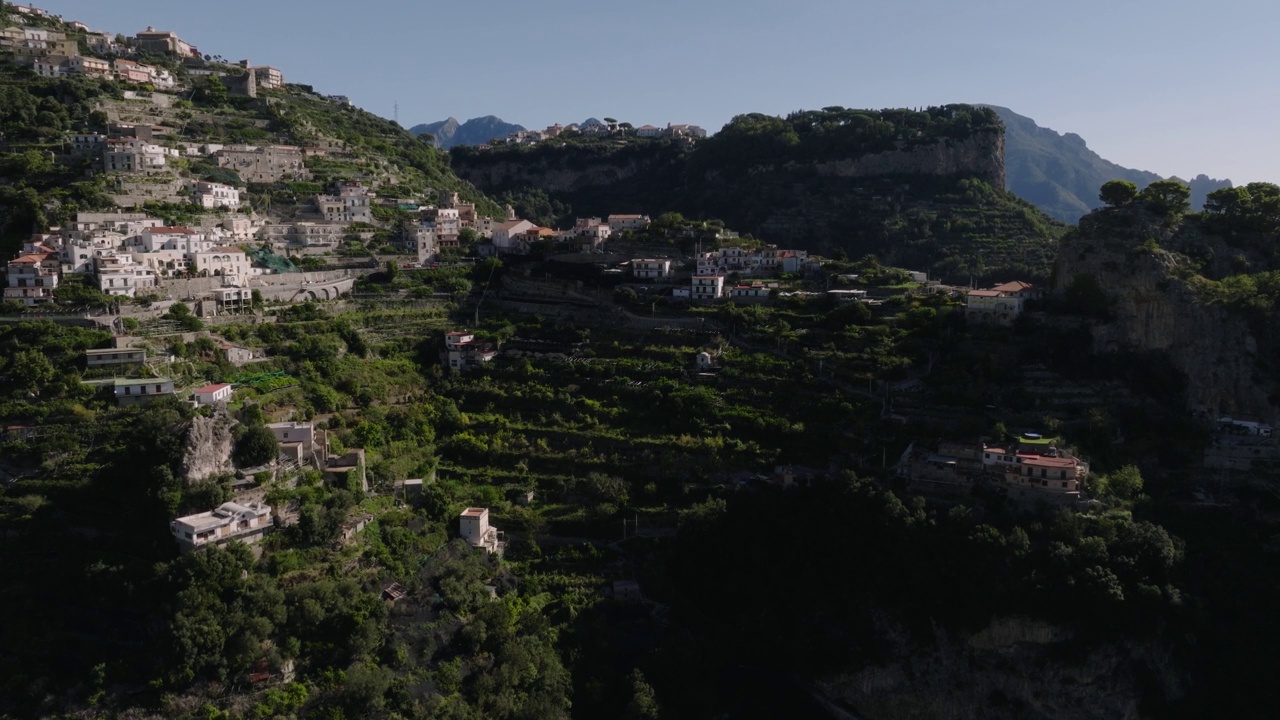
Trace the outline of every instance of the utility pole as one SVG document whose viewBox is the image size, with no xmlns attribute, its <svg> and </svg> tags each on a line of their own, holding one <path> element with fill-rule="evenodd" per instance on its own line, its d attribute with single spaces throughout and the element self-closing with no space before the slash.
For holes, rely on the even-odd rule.
<svg viewBox="0 0 1280 720">
<path fill-rule="evenodd" d="M 398 102 L 394 104 L 393 113 L 393 119 L 396 124 L 399 124 L 398 111 Z"/>
</svg>

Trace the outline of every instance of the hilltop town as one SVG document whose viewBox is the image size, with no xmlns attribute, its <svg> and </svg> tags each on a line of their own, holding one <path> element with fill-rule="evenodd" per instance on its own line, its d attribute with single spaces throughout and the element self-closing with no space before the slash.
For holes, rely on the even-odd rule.
<svg viewBox="0 0 1280 720">
<path fill-rule="evenodd" d="M 161 718 L 426 717 L 521 719 L 802 716 L 872 717 L 1125 717 L 1172 708 L 1201 717 L 1256 664 L 1200 651 L 1226 637 L 1247 645 L 1275 594 L 1253 585 L 1274 552 L 1271 487 L 1280 458 L 1266 391 L 1271 276 L 1210 278 L 1215 266 L 1264 268 L 1273 235 L 1251 236 L 1265 212 L 1245 200 L 1280 196 L 1260 184 L 1214 212 L 1192 213 L 1177 188 L 1103 187 L 1106 206 L 1058 239 L 1043 216 L 1002 191 L 1001 133 L 992 113 L 970 107 L 739 116 L 723 140 L 694 125 L 635 126 L 612 119 L 515 133 L 457 154 L 503 164 L 569 154 L 661 150 L 733 185 L 579 180 L 593 171 L 584 160 L 565 195 L 493 180 L 522 174 L 504 166 L 478 189 L 428 140 L 253 59 L 227 60 L 175 30 L 92 28 L 41 8 L 0 3 L 0 246 L 6 263 L 0 333 L 0 609 L 13 621 L 0 626 L 0 716 Z M 815 242 L 816 217 L 833 233 L 843 215 L 857 216 L 851 243 Z M 1149 324 L 1190 324 L 1175 346 L 1157 348 Z M 811 189 L 822 184 L 858 199 L 849 207 Z M 736 211 L 755 231 L 716 218 L 715 207 Z M 893 255 L 845 250 L 883 242 Z M 803 143 L 769 140 L 808 127 Z"/>
</svg>

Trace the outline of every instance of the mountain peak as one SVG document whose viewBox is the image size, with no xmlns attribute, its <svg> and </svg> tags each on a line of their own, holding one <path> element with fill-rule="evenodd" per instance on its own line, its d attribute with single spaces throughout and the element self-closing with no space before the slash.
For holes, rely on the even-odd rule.
<svg viewBox="0 0 1280 720">
<path fill-rule="evenodd" d="M 451 115 L 448 120 L 414 126 L 410 131 L 416 135 L 429 134 L 433 136 L 436 147 L 447 149 L 462 145 L 483 145 L 496 138 L 501 138 L 526 129 L 522 126 L 508 123 L 493 115 L 480 116 L 461 123 Z"/>
<path fill-rule="evenodd" d="M 1102 205 L 1098 195 L 1102 183 L 1117 179 L 1130 181 L 1142 187 L 1163 178 L 1156 173 L 1124 167 L 1103 158 L 1091 149 L 1080 135 L 1070 132 L 1062 133 L 1040 126 L 1033 120 L 1004 107 L 986 105 L 999 115 L 1005 126 L 1006 170 L 1007 186 L 1011 192 L 1036 205 L 1049 215 L 1066 222 L 1074 223 L 1083 215 Z M 1187 184 L 1192 188 L 1192 207 L 1201 207 L 1208 192 L 1231 185 L 1230 180 L 1215 180 L 1202 175 Z"/>
</svg>

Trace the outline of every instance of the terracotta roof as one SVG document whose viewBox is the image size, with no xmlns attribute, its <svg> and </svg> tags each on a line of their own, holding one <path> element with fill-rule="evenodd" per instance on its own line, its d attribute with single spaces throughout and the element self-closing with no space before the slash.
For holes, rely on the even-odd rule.
<svg viewBox="0 0 1280 720">
<path fill-rule="evenodd" d="M 216 383 L 214 384 L 207 385 L 194 391 L 197 394 L 211 394 L 226 388 L 230 388 L 232 385 L 225 383 Z"/>
<path fill-rule="evenodd" d="M 186 227 L 174 226 L 176 227 L 164 227 L 150 228 L 151 234 L 196 234 L 194 231 Z"/>
<path fill-rule="evenodd" d="M 1023 465 L 1051 468 L 1074 468 L 1077 462 L 1072 458 L 1050 457 L 1035 455 L 1020 454 L 1017 455 Z"/>
<path fill-rule="evenodd" d="M 972 290 L 967 294 L 972 297 L 1002 297 L 1004 293 L 992 290 Z"/>
<path fill-rule="evenodd" d="M 1013 281 L 992 287 L 992 290 L 1009 293 L 1014 293 L 1034 289 L 1034 285 L 1021 281 Z"/>
</svg>

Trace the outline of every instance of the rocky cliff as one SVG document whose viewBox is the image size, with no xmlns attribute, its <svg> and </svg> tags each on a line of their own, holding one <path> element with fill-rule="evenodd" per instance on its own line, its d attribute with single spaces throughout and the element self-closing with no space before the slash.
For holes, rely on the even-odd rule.
<svg viewBox="0 0 1280 720">
<path fill-rule="evenodd" d="M 233 431 L 235 420 L 228 415 L 225 409 L 218 408 L 213 416 L 208 418 L 198 415 L 193 418 L 186 431 L 182 459 L 182 476 L 187 483 L 197 482 L 212 476 L 233 471 L 234 467 L 231 458 L 234 440 Z"/>
<path fill-rule="evenodd" d="M 1142 717 L 1139 708 L 1144 692 L 1153 692 L 1167 700 L 1177 700 L 1184 692 L 1184 679 L 1173 668 L 1172 654 L 1153 643 L 1136 648 L 1110 644 L 1087 647 L 1066 630 L 1042 622 L 1006 617 L 970 637 L 954 637 L 940 631 L 934 643 L 921 647 L 899 635 L 894 660 L 828 679 L 820 685 L 826 696 L 838 698 L 868 720 L 920 720 L 939 718 L 998 720 L 1020 718 L 1057 718 L 1063 720 L 1083 720 Z"/>
<path fill-rule="evenodd" d="M 831 108 L 781 118 L 756 114 L 738 117 L 716 135 L 691 146 L 672 142 L 545 143 L 529 148 L 456 149 L 451 153 L 453 171 L 490 194 L 541 193 L 568 211 L 558 221 L 571 224 L 573 216 L 602 216 L 617 212 L 680 213 L 692 219 L 722 219 L 730 228 L 775 243 L 826 254 L 875 255 L 889 262 L 914 267 L 957 282 L 1013 277 L 1047 279 L 1061 227 L 1005 191 L 1003 130 L 994 111 L 951 105 L 920 112 L 901 110 L 868 111 Z"/>
<path fill-rule="evenodd" d="M 1188 409 L 1211 416 L 1241 414 L 1275 418 L 1276 409 L 1269 397 L 1273 383 L 1260 368 L 1259 342 L 1247 317 L 1226 306 L 1208 302 L 1198 283 L 1197 264 L 1185 254 L 1165 249 L 1201 245 L 1199 237 L 1193 242 L 1187 237 L 1200 232 L 1191 224 L 1170 224 L 1148 214 L 1140 207 L 1099 211 L 1083 218 L 1078 229 L 1063 238 L 1055 268 L 1055 288 L 1062 296 L 1089 305 L 1098 317 L 1092 327 L 1093 353 L 1163 353 L 1186 378 L 1185 398 Z"/>
<path fill-rule="evenodd" d="M 944 177 L 973 177 L 999 188 L 1005 187 L 1005 149 L 1003 132 L 994 129 L 977 132 L 963 139 L 941 139 L 931 143 L 851 158 L 815 163 L 814 168 L 818 175 L 853 178 L 901 175 Z"/>
<path fill-rule="evenodd" d="M 557 152 L 519 153 L 512 154 L 490 153 L 481 160 L 467 155 L 454 155 L 454 171 L 476 186 L 494 192 L 523 188 L 537 188 L 551 195 L 570 195 L 592 189 L 613 187 L 633 179 L 659 173 L 678 159 L 679 153 L 671 146 L 655 145 L 638 151 L 600 154 L 580 154 L 568 147 Z"/>
</svg>

